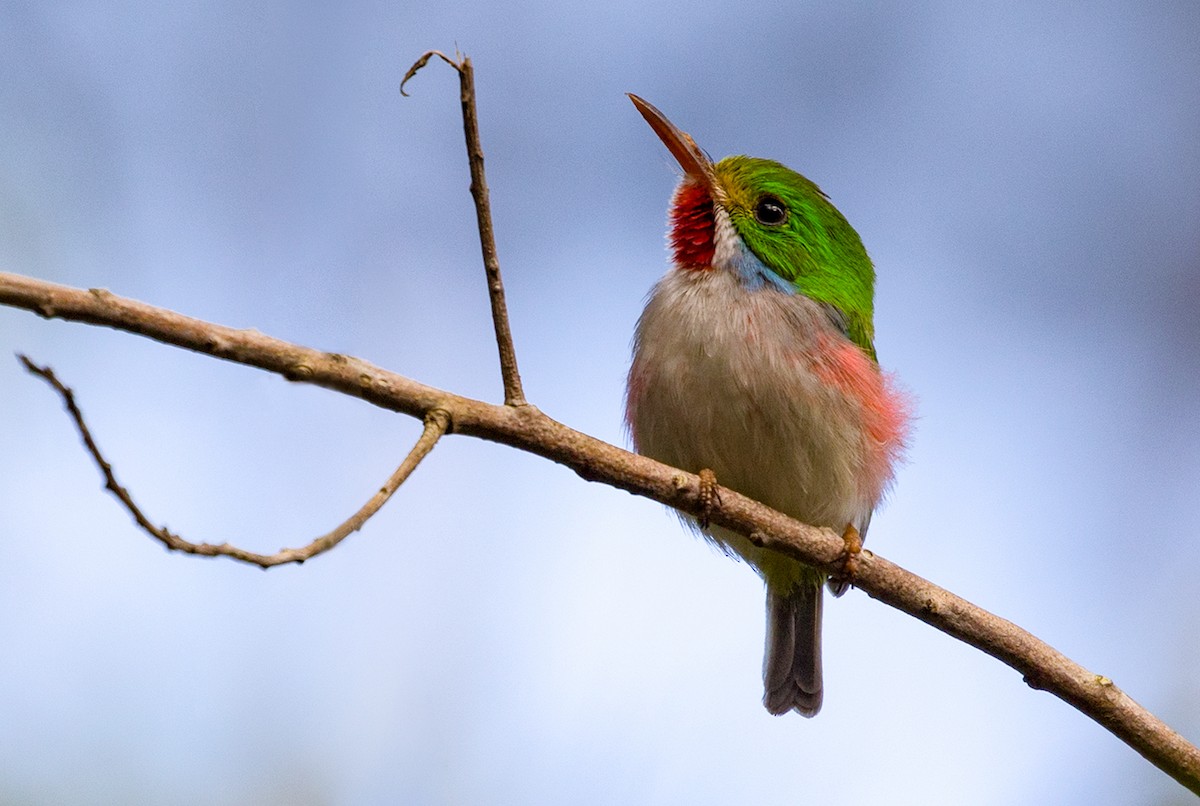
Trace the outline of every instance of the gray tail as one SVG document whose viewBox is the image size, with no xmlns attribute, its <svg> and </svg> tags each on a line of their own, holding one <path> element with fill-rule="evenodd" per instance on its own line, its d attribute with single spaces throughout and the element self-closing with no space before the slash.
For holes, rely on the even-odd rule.
<svg viewBox="0 0 1200 806">
<path fill-rule="evenodd" d="M 771 714 L 780 715 L 793 710 L 805 717 L 814 717 L 821 708 L 823 696 L 821 643 L 822 586 L 802 583 L 784 594 L 767 587 L 767 630 L 764 666 L 764 705 Z"/>
</svg>

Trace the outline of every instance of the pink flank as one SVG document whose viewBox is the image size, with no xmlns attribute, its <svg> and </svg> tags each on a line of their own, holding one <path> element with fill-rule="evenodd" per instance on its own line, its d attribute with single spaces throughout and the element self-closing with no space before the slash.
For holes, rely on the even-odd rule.
<svg viewBox="0 0 1200 806">
<path fill-rule="evenodd" d="M 893 480 L 895 463 L 901 459 L 909 436 L 912 405 L 906 394 L 895 387 L 891 374 L 882 373 L 877 364 L 853 343 L 832 334 L 821 334 L 818 338 L 817 351 L 809 358 L 813 371 L 821 381 L 839 390 L 850 399 L 858 401 L 862 409 L 864 427 L 869 438 L 864 468 L 867 485 L 877 502 Z"/>
</svg>

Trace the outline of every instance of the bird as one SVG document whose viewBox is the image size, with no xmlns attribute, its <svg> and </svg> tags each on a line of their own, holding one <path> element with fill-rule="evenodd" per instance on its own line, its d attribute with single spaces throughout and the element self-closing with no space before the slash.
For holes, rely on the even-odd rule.
<svg viewBox="0 0 1200 806">
<path fill-rule="evenodd" d="M 737 155 L 714 161 L 652 104 L 630 93 L 634 105 L 678 163 L 683 173 L 669 204 L 667 238 L 672 264 L 650 292 L 636 326 L 626 393 L 626 423 L 636 452 L 700 477 L 702 500 L 724 486 L 805 523 L 833 529 L 845 538 L 848 553 L 857 550 L 904 454 L 911 421 L 909 397 L 891 374 L 881 371 L 874 346 L 874 266 L 856 231 L 814 182 L 776 161 Z M 842 574 L 834 578 L 787 555 L 755 546 L 747 537 L 697 517 L 689 522 L 723 552 L 746 561 L 764 579 L 767 598 L 766 646 L 763 665 L 764 707 L 772 714 L 817 715 L 823 701 L 821 630 L 824 584 L 840 596 L 853 581 Z"/>
</svg>

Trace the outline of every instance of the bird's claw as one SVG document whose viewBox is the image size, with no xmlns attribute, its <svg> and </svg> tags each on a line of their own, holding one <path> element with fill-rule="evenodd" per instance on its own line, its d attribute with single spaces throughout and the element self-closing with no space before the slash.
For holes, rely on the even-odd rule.
<svg viewBox="0 0 1200 806">
<path fill-rule="evenodd" d="M 699 526 L 703 529 L 708 529 L 710 516 L 720 505 L 720 497 L 715 474 L 711 469 L 705 468 L 698 472 L 699 484 L 698 501 L 700 508 L 697 518 Z"/>
<path fill-rule="evenodd" d="M 863 543 L 860 533 L 853 524 L 847 524 L 842 534 L 844 546 L 841 558 L 841 567 L 839 571 L 831 575 L 830 586 L 835 595 L 841 595 L 853 584 L 858 570 L 859 558 L 862 552 Z"/>
</svg>

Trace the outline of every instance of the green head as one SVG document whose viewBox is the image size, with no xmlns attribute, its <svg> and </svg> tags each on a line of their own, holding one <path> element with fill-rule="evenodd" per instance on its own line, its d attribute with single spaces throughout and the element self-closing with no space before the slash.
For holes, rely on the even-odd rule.
<svg viewBox="0 0 1200 806">
<path fill-rule="evenodd" d="M 684 269 L 707 270 L 716 264 L 733 265 L 751 282 L 760 276 L 834 309 L 850 338 L 873 358 L 873 302 L 874 268 L 857 233 L 817 186 L 807 178 L 775 161 L 733 155 L 713 164 L 692 139 L 641 98 L 629 96 L 684 169 L 686 175 L 672 201 L 670 237 L 677 265 Z M 728 237 L 729 228 L 737 238 Z"/>
</svg>

